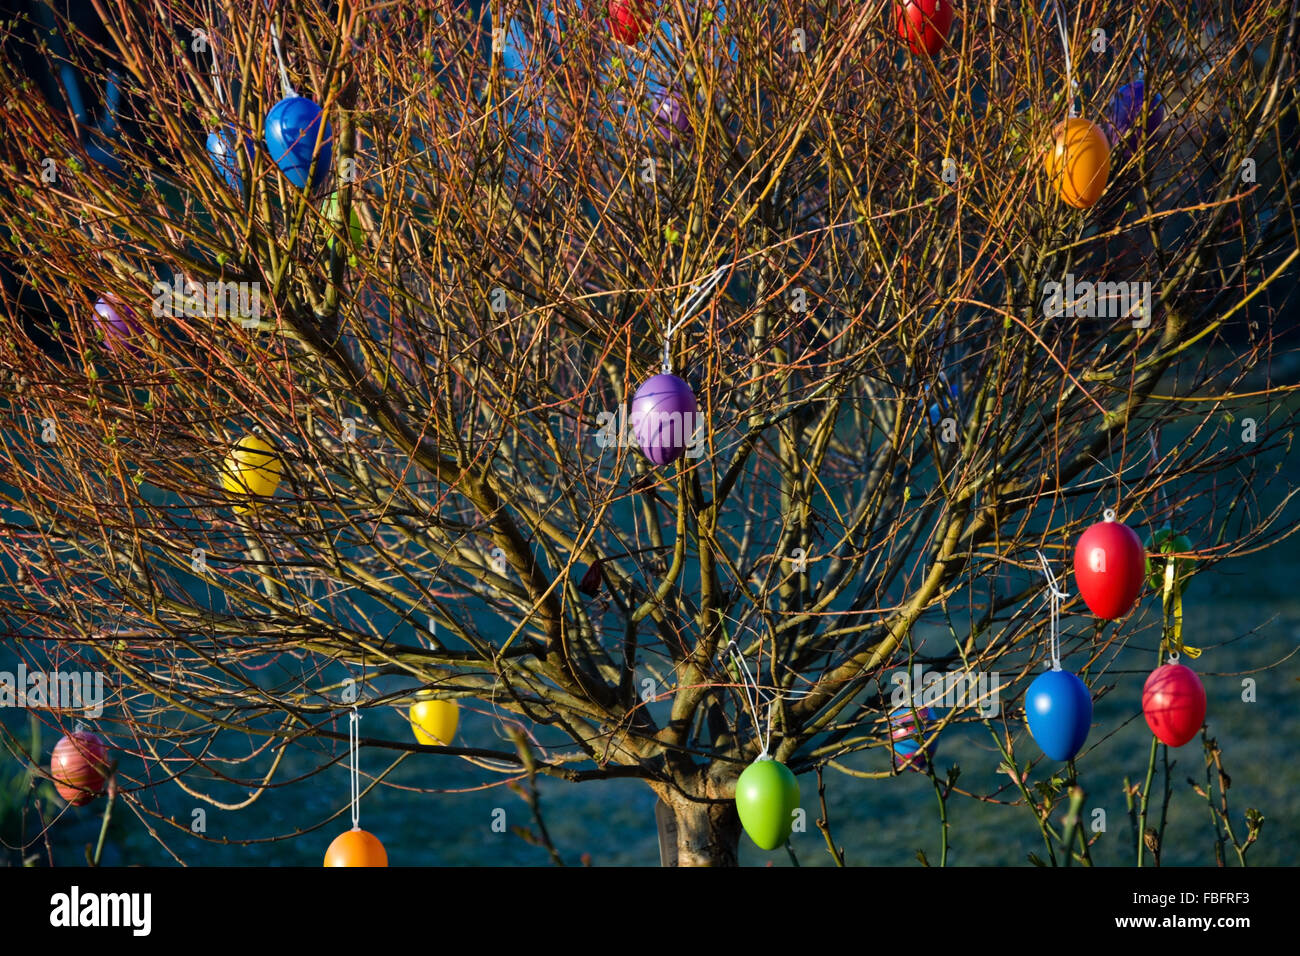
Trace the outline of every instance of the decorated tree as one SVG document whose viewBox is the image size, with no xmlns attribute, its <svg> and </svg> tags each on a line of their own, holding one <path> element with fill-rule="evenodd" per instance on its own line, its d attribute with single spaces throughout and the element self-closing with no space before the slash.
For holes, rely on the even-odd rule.
<svg viewBox="0 0 1300 956">
<path fill-rule="evenodd" d="M 1271 479 L 1251 463 L 1285 442 L 1297 408 L 1275 370 L 1296 344 L 1284 310 L 1297 259 L 1296 6 L 1270 3 L 1146 4 L 801 3 L 797 4 L 402 4 L 112 1 L 86 12 L 35 4 L 7 13 L 0 69 L 4 367 L 4 637 L 27 661 L 109 670 L 114 690 L 95 726 L 116 762 L 115 795 L 148 814 L 148 788 L 178 784 L 203 800 L 213 775 L 269 801 L 287 747 L 320 770 L 346 759 L 349 712 L 415 706 L 411 736 L 358 736 L 361 752 L 475 763 L 486 781 L 639 779 L 658 794 L 666 860 L 682 865 L 735 864 L 742 831 L 777 849 L 826 768 L 887 780 L 920 769 L 941 796 L 995 797 L 1032 808 L 1053 862 L 1087 857 L 1074 764 L 1111 656 L 1140 634 L 1182 650 L 1180 597 L 1189 575 L 1261 549 L 1285 531 L 1284 513 L 1238 506 Z M 962 789 L 927 756 L 961 723 L 992 737 L 1007 775 L 994 792 Z M 917 666 L 1004 678 L 944 712 L 891 699 L 891 674 Z M 1046 663 L 1062 664 L 1074 683 L 1030 737 L 1023 695 Z M 1074 546 L 1108 512 L 1140 535 L 1128 565 Z M 492 714 L 501 747 L 457 745 L 459 715 Z M 1081 625 L 1056 648 L 1045 598 Z M 1064 762 L 1067 787 L 1035 791 L 1027 780 Z M 78 777 L 74 797 L 107 785 L 98 770 Z M 1249 440 L 1222 422 L 1251 408 Z M 1099 612 L 1088 589 L 1119 603 Z"/>
</svg>

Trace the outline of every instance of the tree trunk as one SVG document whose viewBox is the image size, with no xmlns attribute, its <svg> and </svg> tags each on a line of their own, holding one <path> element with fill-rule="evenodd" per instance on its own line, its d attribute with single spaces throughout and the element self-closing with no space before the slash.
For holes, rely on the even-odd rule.
<svg viewBox="0 0 1300 956">
<path fill-rule="evenodd" d="M 737 866 L 739 843 L 742 829 L 733 798 L 707 799 L 685 795 L 680 792 L 671 791 L 660 794 L 661 799 L 656 811 L 660 840 L 661 866 Z"/>
</svg>

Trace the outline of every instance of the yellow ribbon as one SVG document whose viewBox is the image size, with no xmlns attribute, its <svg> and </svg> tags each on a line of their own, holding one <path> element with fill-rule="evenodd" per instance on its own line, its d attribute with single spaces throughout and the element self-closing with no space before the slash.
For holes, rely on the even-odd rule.
<svg viewBox="0 0 1300 956">
<path fill-rule="evenodd" d="M 1176 560 L 1172 557 L 1166 557 L 1165 574 L 1163 593 L 1163 604 L 1165 631 L 1165 637 L 1162 641 L 1162 648 L 1170 653 L 1184 653 L 1191 659 L 1198 658 L 1202 653 L 1200 649 L 1184 645 L 1182 641 L 1182 622 L 1181 587 L 1175 587 L 1175 576 Z M 1169 623 L 1172 616 L 1172 625 Z"/>
</svg>

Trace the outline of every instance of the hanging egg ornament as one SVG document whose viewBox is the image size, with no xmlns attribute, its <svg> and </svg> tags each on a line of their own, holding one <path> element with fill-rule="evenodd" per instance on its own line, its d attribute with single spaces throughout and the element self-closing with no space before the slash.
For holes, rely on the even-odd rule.
<svg viewBox="0 0 1300 956">
<path fill-rule="evenodd" d="M 1147 557 L 1146 561 L 1147 583 L 1154 590 L 1163 592 L 1165 583 L 1166 555 L 1190 552 L 1192 547 L 1190 540 L 1185 534 L 1176 533 L 1169 527 L 1155 531 L 1146 543 Z M 1179 596 L 1184 593 L 1192 572 L 1194 562 L 1187 558 L 1175 558 L 1175 587 Z"/>
<path fill-rule="evenodd" d="M 1058 190 L 1062 201 L 1075 208 L 1086 209 L 1094 205 L 1100 198 L 1106 187 L 1110 169 L 1110 145 L 1102 129 L 1094 123 L 1082 118 L 1073 117 L 1058 125 L 1054 132 L 1054 145 L 1047 158 L 1048 175 Z"/>
<path fill-rule="evenodd" d="M 245 133 L 241 135 L 233 126 L 227 126 L 224 130 L 209 132 L 206 141 L 206 147 L 211 163 L 218 174 L 222 176 L 228 187 L 236 193 L 242 193 L 242 177 L 236 144 L 242 140 L 246 153 L 250 170 L 254 156 L 254 146 L 251 134 Z"/>
<path fill-rule="evenodd" d="M 1149 676 L 1144 686 L 1142 702 L 1144 716 L 1154 735 L 1170 747 L 1180 747 L 1189 742 L 1200 730 L 1204 722 L 1207 702 L 1204 686 L 1194 671 L 1181 663 L 1169 662 L 1155 669 Z"/>
<path fill-rule="evenodd" d="M 329 194 L 322 206 L 322 214 L 327 221 L 335 225 L 341 225 L 341 215 L 339 195 L 337 191 Z M 355 207 L 349 209 L 349 238 L 353 247 L 359 249 L 363 247 L 364 241 L 364 232 Z M 357 257 L 349 252 L 348 262 L 354 269 L 358 264 Z M 337 243 L 332 235 L 327 244 L 332 251 Z"/>
<path fill-rule="evenodd" d="M 918 707 L 915 712 L 920 718 L 919 724 L 914 720 L 913 709 L 910 705 L 901 705 L 890 712 L 890 733 L 891 745 L 898 767 L 922 772 L 926 769 L 928 761 L 933 760 L 937 749 L 937 740 L 932 741 L 923 748 L 922 744 L 928 723 L 934 720 L 934 713 L 931 707 Z"/>
<path fill-rule="evenodd" d="M 1076 675 L 1068 671 L 1053 669 L 1039 675 L 1029 687 L 1025 702 L 1026 717 L 1030 732 L 1042 751 L 1051 759 L 1064 762 L 1073 759 L 1082 747 L 1088 735 L 1092 717 L 1092 699 L 1086 684 Z"/>
<path fill-rule="evenodd" d="M 358 828 L 354 828 L 337 836 L 327 849 L 324 861 L 324 867 L 388 867 L 387 852 L 381 842 L 372 834 Z"/>
<path fill-rule="evenodd" d="M 265 142 L 273 160 L 293 185 L 301 189 L 306 187 L 316 149 L 318 136 L 321 141 L 311 185 L 313 193 L 324 184 L 329 174 L 332 154 L 332 127 L 323 118 L 321 107 L 311 100 L 303 97 L 292 96 L 281 100 L 267 114 L 264 127 Z M 320 128 L 323 121 L 324 127 L 323 136 Z"/>
<path fill-rule="evenodd" d="M 137 351 L 129 342 L 131 338 L 140 334 L 141 329 L 130 310 L 101 296 L 97 301 L 92 316 L 95 325 L 103 334 L 105 346 L 114 350 L 121 348 Z"/>
<path fill-rule="evenodd" d="M 675 90 L 667 90 L 654 95 L 652 117 L 657 135 L 670 145 L 675 145 L 691 130 L 685 102 L 681 94 Z"/>
<path fill-rule="evenodd" d="M 642 0 L 613 0 L 609 7 L 609 18 L 608 22 L 611 34 L 622 43 L 629 45 L 636 44 L 647 31 L 653 12 L 652 8 Z"/>
<path fill-rule="evenodd" d="M 1107 509 L 1104 521 L 1093 525 L 1084 532 L 1077 545 L 1074 557 L 1074 568 L 1079 592 L 1089 608 L 1097 617 L 1112 620 L 1122 617 L 1131 610 L 1141 590 L 1145 575 L 1146 555 L 1138 536 L 1126 525 L 1114 520 L 1114 512 Z"/>
<path fill-rule="evenodd" d="M 735 801 L 742 826 L 756 845 L 765 850 L 773 850 L 785 843 L 792 830 L 794 810 L 798 809 L 800 796 L 799 786 L 794 774 L 783 764 L 765 755 L 746 768 L 737 781 Z"/>
<path fill-rule="evenodd" d="M 409 718 L 412 730 L 418 742 L 424 745 L 450 746 L 453 742 L 458 725 L 458 706 L 454 700 L 420 700 L 410 708 Z"/>
<path fill-rule="evenodd" d="M 584 573 L 578 585 L 578 590 L 583 594 L 589 597 L 595 597 L 599 595 L 601 588 L 604 583 L 603 559 L 597 559 Z"/>
<path fill-rule="evenodd" d="M 694 394 L 687 383 L 675 375 L 664 373 L 649 378 L 637 391 L 632 402 L 631 418 L 634 435 L 642 451 L 651 462 L 660 466 L 671 463 L 680 457 L 690 443 L 697 424 L 698 405 Z"/>
<path fill-rule="evenodd" d="M 1123 157 L 1136 151 L 1142 139 L 1142 127 L 1141 122 L 1144 98 L 1146 94 L 1144 80 L 1139 79 L 1120 88 L 1112 99 L 1109 111 L 1109 124 L 1112 135 L 1108 137 L 1115 150 Z M 1163 99 L 1159 94 L 1155 94 L 1147 110 L 1145 133 L 1148 138 L 1154 136 L 1163 121 L 1165 113 Z"/>
<path fill-rule="evenodd" d="M 931 424 L 937 424 L 942 420 L 945 406 L 940 402 L 936 402 L 930 405 L 928 413 Z M 955 402 L 958 397 L 958 389 L 956 383 L 949 383 L 948 391 L 953 401 L 948 407 L 955 407 Z M 925 401 L 924 397 L 920 401 L 920 407 L 924 412 L 925 408 Z M 923 387 L 926 393 L 930 392 L 930 386 L 927 382 Z"/>
<path fill-rule="evenodd" d="M 57 742 L 52 752 L 50 774 L 59 796 L 73 806 L 84 806 L 104 793 L 109 770 L 107 743 L 98 735 L 90 732 L 80 731 L 63 737 Z"/>
<path fill-rule="evenodd" d="M 896 6 L 896 24 L 899 35 L 907 42 L 911 52 L 918 55 L 924 53 L 932 56 L 939 52 L 948 38 L 954 19 L 952 0 L 905 0 Z"/>
<path fill-rule="evenodd" d="M 249 496 L 267 498 L 273 495 L 282 477 L 283 464 L 271 445 L 258 435 L 247 435 L 239 441 L 225 460 L 221 477 L 222 487 L 229 495 L 242 497 Z M 256 504 L 236 505 L 235 512 L 243 514 Z"/>
</svg>

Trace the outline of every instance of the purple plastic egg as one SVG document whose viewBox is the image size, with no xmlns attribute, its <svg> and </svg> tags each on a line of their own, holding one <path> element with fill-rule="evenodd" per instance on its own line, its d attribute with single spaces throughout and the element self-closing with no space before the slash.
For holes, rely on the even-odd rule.
<svg viewBox="0 0 1300 956">
<path fill-rule="evenodd" d="M 1136 150 L 1141 140 L 1141 121 L 1145 92 L 1144 81 L 1139 79 L 1120 88 L 1111 101 L 1109 113 L 1108 133 L 1114 133 L 1109 137 L 1114 147 L 1124 155 L 1130 154 Z M 1163 121 L 1165 112 L 1162 97 L 1156 93 L 1148 109 L 1146 136 L 1152 138 Z"/>
<path fill-rule="evenodd" d="M 691 130 L 685 102 L 680 93 L 675 90 L 668 90 L 654 96 L 653 117 L 656 133 L 672 145 L 677 142 Z"/>
<path fill-rule="evenodd" d="M 129 339 L 141 332 L 140 326 L 136 322 L 130 310 L 100 297 L 95 305 L 93 317 L 96 327 L 102 331 L 105 343 L 111 350 L 123 346 L 129 347 Z"/>
<path fill-rule="evenodd" d="M 698 423 L 698 407 L 696 399 L 688 384 L 675 375 L 665 373 L 652 376 L 637 391 L 632 403 L 631 420 L 635 437 L 642 451 L 651 462 L 660 466 L 671 463 L 680 457 L 690 443 Z"/>
</svg>

